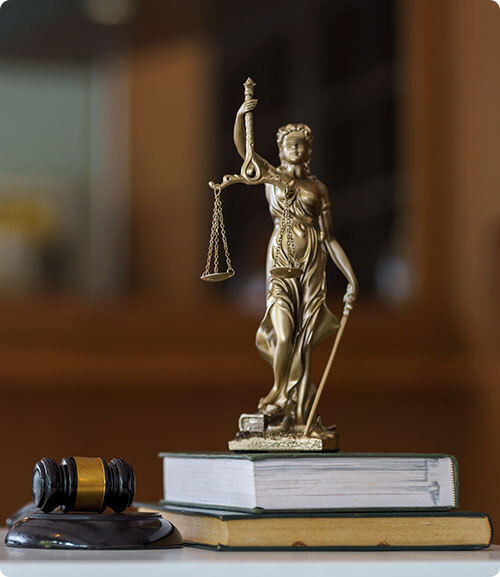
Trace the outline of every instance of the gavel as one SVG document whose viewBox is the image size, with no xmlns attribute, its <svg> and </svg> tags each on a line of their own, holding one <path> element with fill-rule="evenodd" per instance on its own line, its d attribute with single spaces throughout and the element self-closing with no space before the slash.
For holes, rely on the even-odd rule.
<svg viewBox="0 0 500 577">
<path fill-rule="evenodd" d="M 113 458 L 108 464 L 101 457 L 68 457 L 61 460 L 59 464 L 53 458 L 43 458 L 35 464 L 33 471 L 32 495 L 35 506 L 47 513 L 60 506 L 64 513 L 72 511 L 101 512 L 107 507 L 118 513 L 123 511 L 132 504 L 135 491 L 135 476 L 132 466 L 120 458 Z"/>
</svg>

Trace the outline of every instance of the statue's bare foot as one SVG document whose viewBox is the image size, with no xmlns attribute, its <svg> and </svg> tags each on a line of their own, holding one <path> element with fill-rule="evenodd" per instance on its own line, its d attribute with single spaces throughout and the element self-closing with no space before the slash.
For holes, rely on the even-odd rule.
<svg viewBox="0 0 500 577">
<path fill-rule="evenodd" d="M 263 403 L 264 399 L 261 399 L 261 401 L 259 404 L 259 410 L 265 415 L 270 417 L 275 415 L 282 411 L 282 407 L 280 405 L 272 403 Z"/>
<path fill-rule="evenodd" d="M 262 399 L 261 397 L 258 403 L 258 409 L 260 412 L 264 412 L 264 410 L 267 404 L 266 397 L 263 397 Z"/>
<path fill-rule="evenodd" d="M 277 393 L 278 390 L 276 386 L 273 386 L 269 393 L 264 397 L 260 399 L 258 405 L 258 409 L 263 412 L 266 406 L 272 404 L 276 401 Z"/>
</svg>

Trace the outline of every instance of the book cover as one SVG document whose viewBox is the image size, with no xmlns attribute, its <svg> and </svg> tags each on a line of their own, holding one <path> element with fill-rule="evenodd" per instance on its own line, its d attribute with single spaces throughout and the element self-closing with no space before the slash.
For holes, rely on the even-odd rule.
<svg viewBox="0 0 500 577">
<path fill-rule="evenodd" d="M 446 510 L 458 507 L 458 474 L 456 458 L 445 454 L 392 453 L 257 453 L 253 454 L 223 453 L 159 453 L 164 460 L 164 502 L 168 504 L 185 505 L 260 513 L 291 509 L 306 511 L 325 509 L 346 511 L 373 510 Z"/>
<path fill-rule="evenodd" d="M 157 503 L 136 503 L 140 511 L 159 511 L 179 529 L 187 545 L 207 547 L 222 550 L 445 550 L 465 550 L 486 548 L 491 544 L 492 528 L 490 518 L 485 513 L 456 511 L 440 512 L 367 512 L 333 513 L 328 511 L 312 513 L 292 511 L 264 515 L 223 510 L 211 510 L 194 507 L 179 507 Z"/>
</svg>

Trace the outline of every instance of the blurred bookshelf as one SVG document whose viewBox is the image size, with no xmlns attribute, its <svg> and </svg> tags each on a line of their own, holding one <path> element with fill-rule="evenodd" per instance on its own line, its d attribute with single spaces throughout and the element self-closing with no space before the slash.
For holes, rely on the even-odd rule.
<svg viewBox="0 0 500 577">
<path fill-rule="evenodd" d="M 360 277 L 361 289 L 321 411 L 326 421 L 339 423 L 345 450 L 431 450 L 454 452 L 467 470 L 486 470 L 483 480 L 463 474 L 463 506 L 500 513 L 496 490 L 498 466 L 486 457 L 498 453 L 498 360 L 498 317 L 493 304 L 498 293 L 498 177 L 493 155 L 500 130 L 494 130 L 499 95 L 494 3 L 421 0 L 327 0 L 242 3 L 156 0 L 131 3 L 134 11 L 118 26 L 95 22 L 82 7 L 90 4 L 63 0 L 10 0 L 0 8 L 0 72 L 15 69 L 19 79 L 76 78 L 77 96 L 60 104 L 49 97 L 36 133 L 32 121 L 11 142 L 3 133 L 0 163 L 0 235 L 17 237 L 19 276 L 0 290 L 0 386 L 4 400 L 0 414 L 16 441 L 1 448 L 14 469 L 29 469 L 42 454 L 125 454 L 141 476 L 141 500 L 156 500 L 160 494 L 150 473 L 156 450 L 223 449 L 242 410 L 254 410 L 258 396 L 267 390 L 271 372 L 254 349 L 255 330 L 264 308 L 262 270 L 271 224 L 264 195 L 255 189 L 234 189 L 222 199 L 237 275 L 225 288 L 210 287 L 198 280 L 206 257 L 212 197 L 206 181 L 238 170 L 241 162 L 232 144 L 232 125 L 247 74 L 257 80 L 256 150 L 276 163 L 275 130 L 289 121 L 309 123 L 315 135 L 312 169 L 331 191 L 335 231 Z M 10 98 L 5 108 L 6 83 L 0 83 L 2 111 L 16 108 L 7 125 L 28 119 L 21 97 Z M 2 493 L 22 504 L 28 494 L 13 475 L 2 478 Z M 338 313 L 344 281 L 332 267 L 328 273 L 332 309 Z M 330 350 L 327 342 L 314 356 L 313 376 L 320 374 Z M 15 254 L 4 239 L 0 267 Z M 39 411 L 51 412 L 52 422 L 40 429 Z M 43 270 L 28 265 L 36 251 Z M 47 162 L 30 167 L 37 154 Z M 4 503 L 4 514 L 13 512 L 11 503 Z"/>
<path fill-rule="evenodd" d="M 37 345 L 48 355 L 61 362 L 60 381 L 81 382 L 78 371 L 94 353 L 120 375 L 142 370 L 144 359 L 159 367 L 165 350 L 175 351 L 170 362 L 148 381 L 155 387 L 172 369 L 172 383 L 189 354 L 201 355 L 210 340 L 213 360 L 230 351 L 242 366 L 254 361 L 253 333 L 264 308 L 264 257 L 271 224 L 262 190 L 240 188 L 223 197 L 237 275 L 225 288 L 208 287 L 198 280 L 204 262 L 212 197 L 205 182 L 241 166 L 232 142 L 232 124 L 247 73 L 257 79 L 256 149 L 272 162 L 278 158 L 274 137 L 277 127 L 292 120 L 309 122 L 316 136 L 312 168 L 330 188 L 336 233 L 360 278 L 361 296 L 344 346 L 351 359 L 345 370 L 361 383 L 361 373 L 354 370 L 356 354 L 380 359 L 377 386 L 384 387 L 397 350 L 398 359 L 422 358 L 404 387 L 426 379 L 428 365 L 445 381 L 456 384 L 462 369 L 462 338 L 446 296 L 449 270 L 441 264 L 449 246 L 448 213 L 429 168 L 434 161 L 424 129 L 434 122 L 445 134 L 449 120 L 437 106 L 422 109 L 421 102 L 439 87 L 443 107 L 450 91 L 449 79 L 428 65 L 409 15 L 392 0 L 331 1 L 258 3 L 247 13 L 244 5 L 221 0 L 209 11 L 203 1 L 180 7 L 173 2 L 137 4 L 130 19 L 117 26 L 103 26 L 90 19 L 80 3 L 55 3 L 40 22 L 40 31 L 58 30 L 47 49 L 38 54 L 39 36 L 16 52 L 13 31 L 0 42 L 0 57 L 32 79 L 47 69 L 78 76 L 78 104 L 68 114 L 78 129 L 63 121 L 64 139 L 55 130 L 51 136 L 59 148 L 31 176 L 33 205 L 16 220 L 5 217 L 0 189 L 0 227 L 25 226 L 22 221 L 49 213 L 59 235 L 25 239 L 25 254 L 37 250 L 45 271 L 26 290 L 14 282 L 0 300 L 6 358 L 18 347 L 18 361 L 6 366 L 5 383 Z M 10 173 L 23 154 L 22 142 L 48 156 L 46 140 L 28 131 L 3 172 Z M 332 306 L 335 311 L 343 291 L 341 275 L 331 267 L 328 273 Z M 24 40 L 32 21 L 24 10 L 12 28 Z M 57 100 L 42 111 L 49 127 L 58 113 Z M 47 174 L 52 175 L 59 195 L 42 191 Z M 72 55 L 70 30 L 76 34 L 78 50 Z M 115 353 L 135 364 L 135 369 L 116 361 Z M 16 374 L 30 384 L 29 368 Z M 64 160 L 73 138 L 72 163 Z M 444 148 L 439 159 L 445 163 L 450 151 Z M 319 367 L 328 350 L 318 351 Z M 14 112 L 22 117 L 21 98 Z M 232 330 L 236 318 L 242 335 Z M 193 6 L 199 9 L 196 18 L 189 14 Z M 163 32 L 158 23 L 170 18 Z M 450 364 L 449 375 L 438 367 Z M 120 381 L 102 377 L 103 384 Z M 417 90 L 404 88 L 417 81 Z"/>
<path fill-rule="evenodd" d="M 270 373 L 253 349 L 255 327 L 264 309 L 264 258 L 271 223 L 262 190 L 237 188 L 223 198 L 237 276 L 224 287 L 211 287 L 199 281 L 208 238 L 211 197 L 206 181 L 239 169 L 240 161 L 232 142 L 232 125 L 247 73 L 257 80 L 256 149 L 272 162 L 277 160 L 275 129 L 291 120 L 308 122 L 316 135 L 312 171 L 330 187 L 336 233 L 360 278 L 361 296 L 343 344 L 345 364 L 337 369 L 345 390 L 422 391 L 435 374 L 445 391 L 467 389 L 468 361 L 460 356 L 464 346 L 445 298 L 447 269 L 437 269 L 446 245 L 436 251 L 436 239 L 446 237 L 442 214 L 436 211 L 432 185 L 418 190 L 408 185 L 425 175 L 427 145 L 419 131 L 429 120 L 410 125 L 421 111 L 418 91 L 404 94 L 400 88 L 411 80 L 400 73 L 412 24 L 393 0 L 357 1 L 257 2 L 253 11 L 240 4 L 221 0 L 209 11 L 203 1 L 180 7 L 172 2 L 136 3 L 132 18 L 119 26 L 103 26 L 91 20 L 80 4 L 55 2 L 40 23 L 40 30 L 58 29 L 45 51 L 37 52 L 40 36 L 16 53 L 12 32 L 4 41 L 2 57 L 32 79 L 48 68 L 78 75 L 78 104 L 68 117 L 80 128 L 61 139 L 56 131 L 51 136 L 67 155 L 71 135 L 75 170 L 57 153 L 31 176 L 31 185 L 41 188 L 47 171 L 59 178 L 62 197 L 47 193 L 44 208 L 66 222 L 58 239 L 59 262 L 53 254 L 47 265 L 55 276 L 42 276 L 28 291 L 17 285 L 0 299 L 0 353 L 5 361 L 0 372 L 0 385 L 83 387 L 90 381 L 110 389 L 140 381 L 145 389 L 232 388 L 234 374 L 244 375 L 247 390 L 260 390 Z M 337 312 L 344 284 L 332 266 L 328 272 L 332 309 Z M 31 23 L 26 12 L 18 13 L 18 35 L 23 40 Z M 47 141 L 28 132 L 23 140 L 42 153 Z M 327 343 L 317 351 L 315 369 L 319 371 L 329 354 Z M 45 122 L 58 115 L 56 100 L 44 112 Z M 72 55 L 70 30 L 76 34 L 78 49 Z M 216 370 L 230 358 L 231 371 Z M 447 77 L 433 79 L 449 90 Z M 418 86 L 424 96 L 430 85 L 425 81 Z M 393 275 L 402 277 L 399 293 Z M 23 156 L 21 145 L 11 161 Z M 194 5 L 198 10 L 196 19 L 189 12 Z M 157 23 L 170 19 L 164 29 Z M 70 130 L 69 120 L 60 128 Z M 417 280 L 409 273 L 418 269 Z"/>
</svg>

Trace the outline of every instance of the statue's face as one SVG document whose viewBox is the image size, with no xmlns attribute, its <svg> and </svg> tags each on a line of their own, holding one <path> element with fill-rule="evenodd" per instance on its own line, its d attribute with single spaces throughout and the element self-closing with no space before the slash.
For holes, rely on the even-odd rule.
<svg viewBox="0 0 500 577">
<path fill-rule="evenodd" d="M 294 165 L 302 164 L 310 159 L 311 153 L 303 134 L 300 132 L 291 132 L 285 136 L 281 144 L 280 153 L 281 160 Z"/>
</svg>

